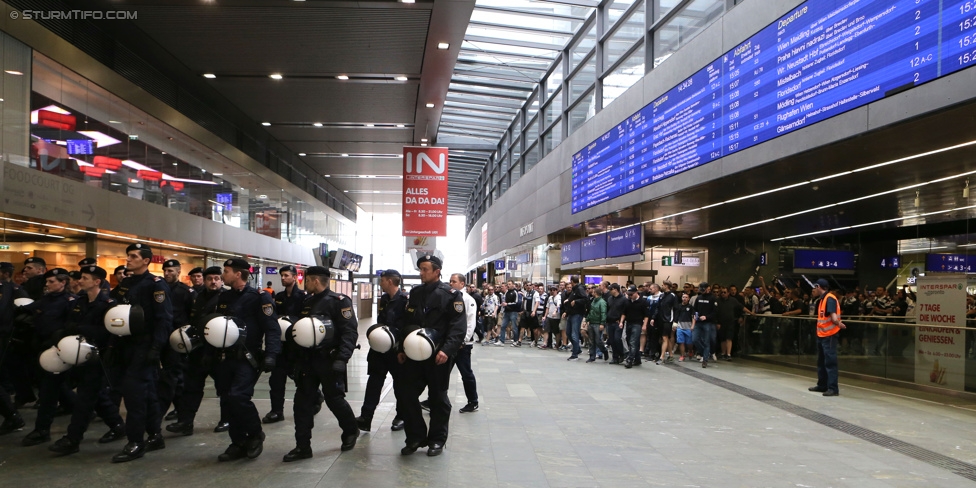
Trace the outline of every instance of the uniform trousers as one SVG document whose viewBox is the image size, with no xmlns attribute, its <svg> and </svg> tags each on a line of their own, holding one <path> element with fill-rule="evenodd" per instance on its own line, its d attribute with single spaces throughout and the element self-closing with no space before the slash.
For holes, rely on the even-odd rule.
<svg viewBox="0 0 976 488">
<path fill-rule="evenodd" d="M 288 378 L 288 373 L 292 366 L 290 358 L 287 354 L 280 354 L 276 364 L 269 377 L 269 392 L 271 407 L 271 412 L 276 412 L 279 414 L 283 414 L 286 386 Z"/>
<path fill-rule="evenodd" d="M 185 387 L 185 371 L 187 364 L 185 355 L 181 354 L 171 348 L 167 348 L 161 351 L 161 368 L 158 374 L 157 394 L 159 399 L 160 409 L 164 414 L 171 404 L 178 409 L 178 400 L 182 393 Z"/>
<path fill-rule="evenodd" d="M 110 399 L 104 373 L 101 365 L 96 364 L 86 364 L 72 368 L 78 380 L 77 398 L 67 432 L 68 439 L 76 443 L 81 442 L 91 420 L 91 412 L 94 411 L 112 429 L 121 426 L 124 422 L 119 412 L 119 408 Z"/>
<path fill-rule="evenodd" d="M 427 360 L 419 362 L 408 359 L 403 365 L 398 395 L 398 409 L 405 423 L 406 443 L 444 444 L 448 436 L 449 419 L 452 407 L 448 395 L 449 382 L 455 359 L 450 357 L 442 366 L 434 364 L 436 355 Z M 427 388 L 430 411 L 430 425 L 429 430 L 424 420 L 419 397 L 425 388 Z"/>
<path fill-rule="evenodd" d="M 178 421 L 182 423 L 192 423 L 203 399 L 207 376 L 212 376 L 211 359 L 204 356 L 210 352 L 201 347 L 189 353 L 187 359 L 187 367 L 184 377 L 184 386 L 183 391 L 179 398 L 175 399 L 175 403 L 178 414 Z M 221 420 L 225 419 L 222 414 Z"/>
<path fill-rule="evenodd" d="M 364 418 L 371 419 L 379 402 L 385 380 L 388 373 L 393 377 L 394 385 L 398 380 L 401 366 L 397 360 L 395 349 L 383 354 L 371 349 L 367 354 L 367 370 L 368 378 L 365 390 L 361 413 Z M 396 418 L 401 418 L 398 409 Z M 398 393 L 394 389 L 394 396 Z"/>
<path fill-rule="evenodd" d="M 214 380 L 217 394 L 220 398 L 220 405 L 222 416 L 230 424 L 229 432 L 232 443 L 241 446 L 249 439 L 262 433 L 261 421 L 257 410 L 252 400 L 254 389 L 260 375 L 260 371 L 256 369 L 245 359 L 240 359 L 232 352 L 230 357 L 226 358 L 216 364 L 214 370 Z"/>
<path fill-rule="evenodd" d="M 300 448 L 310 448 L 316 408 L 319 402 L 319 387 L 324 395 L 326 405 L 336 418 L 344 436 L 359 433 L 355 415 L 351 407 L 345 399 L 344 387 L 339 376 L 331 367 L 333 361 L 322 359 L 310 359 L 302 365 L 302 371 L 296 375 L 297 390 L 294 401 L 294 413 L 296 446 Z"/>
<path fill-rule="evenodd" d="M 126 408 L 125 426 L 128 442 L 144 442 L 144 434 L 153 435 L 159 433 L 162 417 L 159 411 L 159 405 L 156 388 L 156 380 L 158 366 L 146 364 L 144 354 L 132 354 L 123 364 L 112 372 L 112 384 L 117 386 L 120 392 Z"/>
<path fill-rule="evenodd" d="M 71 370 L 57 374 L 46 372 L 40 377 L 38 411 L 35 423 L 35 430 L 45 431 L 50 430 L 60 401 L 63 407 L 70 410 L 76 405 L 76 394 L 71 390 L 69 378 Z"/>
</svg>

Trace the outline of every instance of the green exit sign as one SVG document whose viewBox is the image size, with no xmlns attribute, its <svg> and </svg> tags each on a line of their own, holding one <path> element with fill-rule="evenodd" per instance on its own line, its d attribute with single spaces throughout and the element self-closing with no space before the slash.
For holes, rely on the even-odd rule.
<svg viewBox="0 0 976 488">
<path fill-rule="evenodd" d="M 672 256 L 663 256 L 662 259 L 661 265 L 664 266 L 672 266 L 673 258 Z"/>
<path fill-rule="evenodd" d="M 0 244 L 0 250 L 8 250 L 10 249 L 10 245 L 2 244 Z"/>
</svg>

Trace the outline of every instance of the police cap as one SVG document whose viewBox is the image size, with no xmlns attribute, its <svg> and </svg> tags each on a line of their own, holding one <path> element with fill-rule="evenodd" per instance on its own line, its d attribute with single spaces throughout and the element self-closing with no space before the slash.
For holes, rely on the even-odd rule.
<svg viewBox="0 0 976 488">
<path fill-rule="evenodd" d="M 79 271 L 70 271 L 68 274 L 71 279 L 73 280 L 77 280 L 81 278 L 81 272 Z"/>
<path fill-rule="evenodd" d="M 58 275 L 69 275 L 69 273 L 66 269 L 62 268 L 55 268 L 48 270 L 44 275 L 44 279 L 54 277 Z"/>
<path fill-rule="evenodd" d="M 708 288 L 709 287 L 709 283 L 707 282 L 701 282 L 699 285 L 699 289 L 702 290 L 704 290 Z"/>
<path fill-rule="evenodd" d="M 288 272 L 294 273 L 297 274 L 297 269 L 295 266 L 291 265 L 288 265 L 284 266 L 279 269 L 279 273 Z"/>
<path fill-rule="evenodd" d="M 163 263 L 163 268 L 167 268 L 180 267 L 181 265 L 179 261 L 175 259 L 170 259 L 172 260 L 168 260 Z"/>
<path fill-rule="evenodd" d="M 42 266 L 46 266 L 46 263 L 44 259 L 39 257 L 30 257 L 26 259 L 25 258 L 24 264 L 25 266 L 29 264 L 36 264 Z"/>
<path fill-rule="evenodd" d="M 6 272 L 13 273 L 15 269 L 14 265 L 12 263 L 8 262 L 0 262 L 0 272 Z"/>
<path fill-rule="evenodd" d="M 146 257 L 148 253 L 148 257 L 152 257 L 152 252 L 151 248 L 146 244 L 138 243 L 134 243 L 127 246 L 126 251 L 125 249 L 126 254 L 133 251 L 139 251 L 142 256 Z"/>
<path fill-rule="evenodd" d="M 101 280 L 105 280 L 107 276 L 106 270 L 98 266 L 92 265 L 83 267 L 82 267 L 80 272 L 84 274 L 88 274 L 93 277 Z"/>
<path fill-rule="evenodd" d="M 113 274 L 121 271 L 124 272 L 126 271 L 126 266 L 124 265 L 120 265 L 115 268 Z"/>
<path fill-rule="evenodd" d="M 305 276 L 331 276 L 331 274 L 327 268 L 320 266 L 312 266 L 305 271 Z"/>
<path fill-rule="evenodd" d="M 431 262 L 436 269 L 440 269 L 442 266 L 442 260 L 438 257 L 434 255 L 428 254 L 419 257 L 417 261 L 417 267 L 419 268 L 420 264 L 427 262 Z"/>
<path fill-rule="evenodd" d="M 202 272 L 204 276 L 215 275 L 221 275 L 222 271 L 220 267 L 215 266 L 211 266 L 202 271 Z"/>
<path fill-rule="evenodd" d="M 196 267 L 192 269 L 191 269 L 188 274 L 190 275 L 197 274 L 201 274 L 203 273 L 203 269 L 200 267 Z"/>
<path fill-rule="evenodd" d="M 396 270 L 392 269 L 387 269 L 382 272 L 380 276 L 382 278 L 401 278 L 401 274 Z"/>
<path fill-rule="evenodd" d="M 250 265 L 246 260 L 238 258 L 233 258 L 225 261 L 224 267 L 229 267 L 235 270 L 248 271 L 250 270 Z"/>
<path fill-rule="evenodd" d="M 86 257 L 78 263 L 78 266 L 83 268 L 83 267 L 95 265 L 97 264 L 96 258 Z"/>
</svg>

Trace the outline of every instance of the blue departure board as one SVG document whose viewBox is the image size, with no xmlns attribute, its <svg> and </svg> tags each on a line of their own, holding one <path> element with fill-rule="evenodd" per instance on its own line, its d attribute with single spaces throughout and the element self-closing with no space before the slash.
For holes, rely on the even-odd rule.
<svg viewBox="0 0 976 488">
<path fill-rule="evenodd" d="M 591 261 L 601 259 L 605 259 L 607 256 L 607 233 L 597 235 L 584 238 L 580 241 L 580 255 L 581 261 Z"/>
<path fill-rule="evenodd" d="M 643 232 L 643 224 L 635 225 L 611 231 L 607 233 L 607 256 L 611 258 L 635 255 L 641 255 L 644 253 Z"/>
<path fill-rule="evenodd" d="M 580 240 L 577 240 L 561 244 L 561 265 L 567 265 L 577 263 L 581 261 L 581 253 Z"/>
<path fill-rule="evenodd" d="M 841 270 L 851 270 L 855 269 L 855 259 L 854 252 L 850 251 L 834 250 L 798 250 L 794 250 L 794 269 Z"/>
<path fill-rule="evenodd" d="M 938 272 L 957 273 L 961 272 L 968 273 L 976 271 L 976 255 L 954 254 L 926 254 L 926 272 Z"/>
<path fill-rule="evenodd" d="M 683 81 L 575 154 L 572 169 L 572 210 L 573 214 L 669 177 L 907 89 L 976 64 L 976 0 L 808 0 Z"/>
</svg>

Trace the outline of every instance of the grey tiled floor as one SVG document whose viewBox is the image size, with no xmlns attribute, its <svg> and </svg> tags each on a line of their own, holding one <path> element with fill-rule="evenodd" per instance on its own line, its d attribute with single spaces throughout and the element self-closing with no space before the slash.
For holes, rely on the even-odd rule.
<svg viewBox="0 0 976 488">
<path fill-rule="evenodd" d="M 475 346 L 474 361 L 481 399 L 480 412 L 461 415 L 455 412 L 466 400 L 457 375 L 452 379 L 451 396 L 454 405 L 449 442 L 442 457 L 428 458 L 422 450 L 408 458 L 398 455 L 405 436 L 388 430 L 394 403 L 389 381 L 374 419 L 373 432 L 362 435 L 355 450 L 339 455 L 339 428 L 327 409 L 318 415 L 313 439 L 314 459 L 288 464 L 280 458 L 294 446 L 290 399 L 286 404 L 287 421 L 266 427 L 265 453 L 256 460 L 218 465 L 215 458 L 228 444 L 228 436 L 209 432 L 216 420 L 217 399 L 205 398 L 194 437 L 167 437 L 167 448 L 125 465 L 112 465 L 108 460 L 122 445 L 100 446 L 93 441 L 104 432 L 104 424 L 94 423 L 80 453 L 62 458 L 53 457 L 44 446 L 22 448 L 18 442 L 30 429 L 0 438 L 0 486 L 158 486 L 273 487 L 512 486 L 541 487 L 722 486 L 860 487 L 965 486 L 973 483 L 948 471 L 883 448 L 679 372 L 676 368 L 699 367 L 698 362 L 665 367 L 648 364 L 629 370 L 599 362 L 592 364 L 565 361 L 566 354 L 527 348 Z M 976 463 L 976 412 L 944 400 L 928 401 L 861 387 L 842 378 L 842 397 L 827 398 L 805 391 L 812 384 L 809 375 L 774 370 L 746 361 L 716 364 L 705 373 L 969 463 Z M 365 339 L 363 350 L 357 352 L 350 367 L 350 402 L 359 413 L 365 377 Z M 268 410 L 267 384 L 263 376 L 255 401 L 262 416 Z M 68 418 L 57 418 L 52 435 L 55 439 L 64 433 Z M 35 412 L 27 409 L 25 416 L 31 422 Z"/>
</svg>

